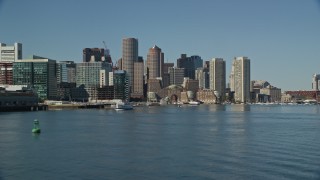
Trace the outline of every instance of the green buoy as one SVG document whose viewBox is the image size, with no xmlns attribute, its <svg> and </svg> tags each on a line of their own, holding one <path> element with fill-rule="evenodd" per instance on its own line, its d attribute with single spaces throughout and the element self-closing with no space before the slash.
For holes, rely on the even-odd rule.
<svg viewBox="0 0 320 180">
<path fill-rule="evenodd" d="M 36 118 L 34 121 L 34 125 L 32 131 L 32 133 L 40 133 L 41 132 L 39 124 L 39 122 Z"/>
</svg>

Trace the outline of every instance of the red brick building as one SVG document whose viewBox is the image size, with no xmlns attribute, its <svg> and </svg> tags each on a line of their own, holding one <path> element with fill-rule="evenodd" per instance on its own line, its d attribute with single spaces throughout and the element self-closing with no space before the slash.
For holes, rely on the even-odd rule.
<svg viewBox="0 0 320 180">
<path fill-rule="evenodd" d="M 13 63 L 7 62 L 0 62 L 0 84 L 14 85 L 13 84 Z"/>
<path fill-rule="evenodd" d="M 292 96 L 293 98 L 298 99 L 313 99 L 317 100 L 318 103 L 320 99 L 320 91 L 285 91 L 285 94 L 288 94 Z"/>
</svg>

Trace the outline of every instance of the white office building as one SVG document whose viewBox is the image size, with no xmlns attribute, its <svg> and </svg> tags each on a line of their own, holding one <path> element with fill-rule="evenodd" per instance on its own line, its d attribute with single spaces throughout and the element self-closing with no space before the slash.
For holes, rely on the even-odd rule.
<svg viewBox="0 0 320 180">
<path fill-rule="evenodd" d="M 319 90 L 319 86 L 320 82 L 319 84 L 320 77 L 320 74 L 314 74 L 312 80 L 312 90 L 317 91 Z"/>
<path fill-rule="evenodd" d="M 230 85 L 233 85 L 234 91 L 234 96 L 235 102 L 240 103 L 246 103 L 251 101 L 250 94 L 250 61 L 251 60 L 246 57 L 235 57 L 233 61 L 232 68 L 232 70 L 230 78 Z"/>
<path fill-rule="evenodd" d="M 113 72 L 109 72 L 109 77 L 108 75 L 109 79 L 109 82 L 108 80 L 109 84 L 107 85 L 112 86 L 114 85 L 114 79 L 113 81 L 114 76 Z"/>
<path fill-rule="evenodd" d="M 14 45 L 12 46 L 7 46 L 6 44 L 2 43 L 0 43 L 0 62 L 14 62 L 19 59 L 22 59 L 22 44 L 20 43 L 14 43 Z"/>
<path fill-rule="evenodd" d="M 221 98 L 220 100 L 224 100 L 225 98 L 226 80 L 226 65 L 225 61 L 221 58 L 213 58 L 210 62 L 209 70 L 210 74 L 209 76 L 210 82 L 210 89 L 211 89 L 218 92 Z"/>
<path fill-rule="evenodd" d="M 200 68 L 197 68 L 197 69 L 195 73 L 195 79 L 199 81 L 199 88 L 202 89 L 209 89 L 209 69 L 207 68 L 203 68 L 204 67 Z"/>
<path fill-rule="evenodd" d="M 102 62 L 83 62 L 81 63 L 77 63 L 76 66 L 76 83 L 77 87 L 81 87 L 85 89 L 87 91 L 88 95 L 91 100 L 95 100 L 97 97 L 97 89 L 98 87 L 102 87 L 107 84 L 108 84 L 109 77 L 107 77 L 112 70 L 111 64 L 110 63 Z M 103 70 L 105 71 L 100 71 Z"/>
</svg>

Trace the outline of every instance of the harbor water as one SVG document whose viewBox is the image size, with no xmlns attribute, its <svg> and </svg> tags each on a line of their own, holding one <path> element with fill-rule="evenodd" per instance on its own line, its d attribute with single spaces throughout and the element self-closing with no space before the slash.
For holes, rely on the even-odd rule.
<svg viewBox="0 0 320 180">
<path fill-rule="evenodd" d="M 112 109 L 97 109 L 59 110 L 23 112 L 0 112 L 0 180 L 13 179 L 320 179 L 320 106 L 314 105 L 202 105 L 196 106 L 186 106 L 178 107 L 174 105 L 162 106 L 136 107 L 132 110 L 124 111 L 116 111 Z M 41 131 L 40 135 L 31 133 L 34 119 L 39 120 Z"/>
</svg>

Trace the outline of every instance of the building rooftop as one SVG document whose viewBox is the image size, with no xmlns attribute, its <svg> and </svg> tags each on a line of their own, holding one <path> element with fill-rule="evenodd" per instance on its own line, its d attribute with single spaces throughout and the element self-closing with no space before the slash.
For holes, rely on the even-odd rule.
<svg viewBox="0 0 320 180">
<path fill-rule="evenodd" d="M 183 87 L 182 86 L 173 84 L 173 85 L 168 86 L 167 88 L 170 89 L 183 89 Z"/>
</svg>

